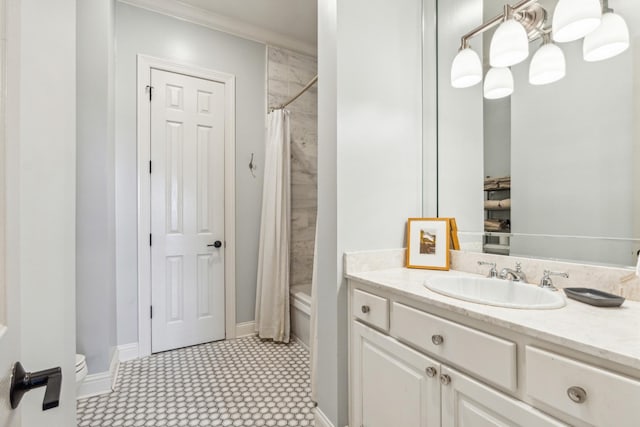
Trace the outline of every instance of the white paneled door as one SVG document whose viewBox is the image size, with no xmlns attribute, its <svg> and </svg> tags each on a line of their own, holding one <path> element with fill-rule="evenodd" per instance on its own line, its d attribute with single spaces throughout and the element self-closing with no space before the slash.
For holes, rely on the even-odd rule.
<svg viewBox="0 0 640 427">
<path fill-rule="evenodd" d="M 21 359 L 19 337 L 20 331 L 20 302 L 18 298 L 19 289 L 17 280 L 7 273 L 7 251 L 14 254 L 20 249 L 15 241 L 5 239 L 6 224 L 6 169 L 4 127 L 4 103 L 1 86 L 0 89 L 0 426 L 7 427 L 19 427 L 19 411 L 12 410 L 9 404 L 9 387 L 13 363 Z M 0 26 L 3 21 L 3 2 L 0 0 Z M 0 55 L 0 67 L 2 67 L 2 59 Z"/>
<path fill-rule="evenodd" d="M 151 221 L 152 353 L 225 338 L 224 250 L 224 208 L 225 84 L 166 71 L 151 69 L 152 98 L 151 105 Z"/>
<path fill-rule="evenodd" d="M 7 271 L 6 249 L 14 253 L 18 250 L 18 245 L 5 239 L 6 223 L 6 163 L 5 152 L 6 148 L 5 139 L 6 132 L 5 119 L 5 88 L 4 80 L 0 78 L 0 426 L 18 427 L 18 411 L 12 411 L 9 405 L 9 386 L 13 363 L 20 360 L 19 343 L 20 324 L 19 311 L 20 302 L 17 296 L 19 291 L 17 281 L 10 279 Z M 0 0 L 0 41 L 4 44 L 5 34 L 5 0 Z M 0 49 L 0 74 L 4 75 L 6 70 L 4 50 Z"/>
</svg>

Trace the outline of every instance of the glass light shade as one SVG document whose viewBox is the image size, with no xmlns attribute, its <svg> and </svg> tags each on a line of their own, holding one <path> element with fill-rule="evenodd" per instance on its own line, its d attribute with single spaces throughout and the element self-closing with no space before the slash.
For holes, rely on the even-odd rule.
<svg viewBox="0 0 640 427">
<path fill-rule="evenodd" d="M 490 48 L 490 63 L 492 67 L 508 67 L 520 63 L 528 57 L 529 53 L 529 41 L 527 33 L 523 26 L 518 22 L 513 19 L 508 19 L 499 26 L 492 37 Z"/>
<path fill-rule="evenodd" d="M 465 88 L 470 87 L 478 83 L 482 80 L 482 63 L 477 53 L 470 48 L 466 48 L 459 51 L 453 61 L 451 69 L 451 85 L 455 88 Z"/>
<path fill-rule="evenodd" d="M 532 58 L 529 70 L 529 82 L 533 85 L 541 85 L 553 83 L 563 78 L 566 74 L 566 61 L 563 51 L 557 45 L 550 43 L 545 43 L 536 52 Z"/>
<path fill-rule="evenodd" d="M 512 94 L 514 89 L 514 83 L 513 76 L 509 68 L 491 68 L 485 77 L 484 86 L 484 97 L 488 99 L 497 99 L 506 97 Z"/>
<path fill-rule="evenodd" d="M 552 24 L 553 40 L 559 42 L 569 42 L 580 39 L 594 30 L 600 25 L 602 14 L 602 8 L 600 0 L 559 0 L 554 12 Z"/>
<path fill-rule="evenodd" d="M 583 45 L 583 54 L 585 61 L 592 62 L 607 59 L 617 55 L 625 51 L 629 46 L 629 31 L 626 22 L 620 15 L 610 12 L 603 14 L 601 24 L 592 32 L 585 37 Z"/>
</svg>

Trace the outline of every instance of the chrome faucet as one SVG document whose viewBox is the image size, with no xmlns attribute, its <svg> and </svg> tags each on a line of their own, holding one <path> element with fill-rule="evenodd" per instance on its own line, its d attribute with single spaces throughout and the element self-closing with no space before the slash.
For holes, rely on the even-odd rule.
<svg viewBox="0 0 640 427">
<path fill-rule="evenodd" d="M 508 268 L 504 268 L 500 271 L 499 278 L 505 280 L 511 280 L 515 282 L 527 282 L 526 274 L 522 270 L 520 262 L 516 262 L 516 268 L 515 270 Z"/>
<path fill-rule="evenodd" d="M 495 278 L 499 275 L 498 274 L 496 267 L 496 263 L 479 261 L 477 262 L 479 266 L 483 266 L 486 265 L 491 267 L 488 273 L 487 277 L 490 278 Z"/>
<path fill-rule="evenodd" d="M 569 277 L 568 273 L 562 272 L 553 272 L 549 270 L 544 270 L 543 276 L 540 282 L 539 287 L 553 291 L 559 291 L 553 284 L 551 277 L 552 275 L 566 278 L 570 278 Z"/>
</svg>

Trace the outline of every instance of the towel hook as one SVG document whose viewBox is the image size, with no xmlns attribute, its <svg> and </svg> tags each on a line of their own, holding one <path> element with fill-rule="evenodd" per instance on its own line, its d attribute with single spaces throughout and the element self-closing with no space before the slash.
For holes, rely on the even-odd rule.
<svg viewBox="0 0 640 427">
<path fill-rule="evenodd" d="M 254 163 L 254 153 L 251 153 L 251 157 L 248 167 L 249 165 L 249 169 L 253 177 L 256 178 L 256 176 L 255 171 L 257 170 L 257 166 Z"/>
</svg>

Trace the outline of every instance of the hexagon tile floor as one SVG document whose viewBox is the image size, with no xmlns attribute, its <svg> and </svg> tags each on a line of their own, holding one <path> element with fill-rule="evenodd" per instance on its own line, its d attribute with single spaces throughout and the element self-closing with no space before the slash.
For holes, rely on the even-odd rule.
<svg viewBox="0 0 640 427">
<path fill-rule="evenodd" d="M 314 426 L 313 403 L 310 397 L 309 355 L 305 348 L 295 341 L 289 344 L 278 344 L 252 337 L 215 342 L 152 355 L 146 358 L 125 362 L 120 365 L 115 391 L 110 394 L 79 400 L 77 406 L 78 427 L 99 427 L 138 426 L 153 427 L 178 426 Z"/>
</svg>

